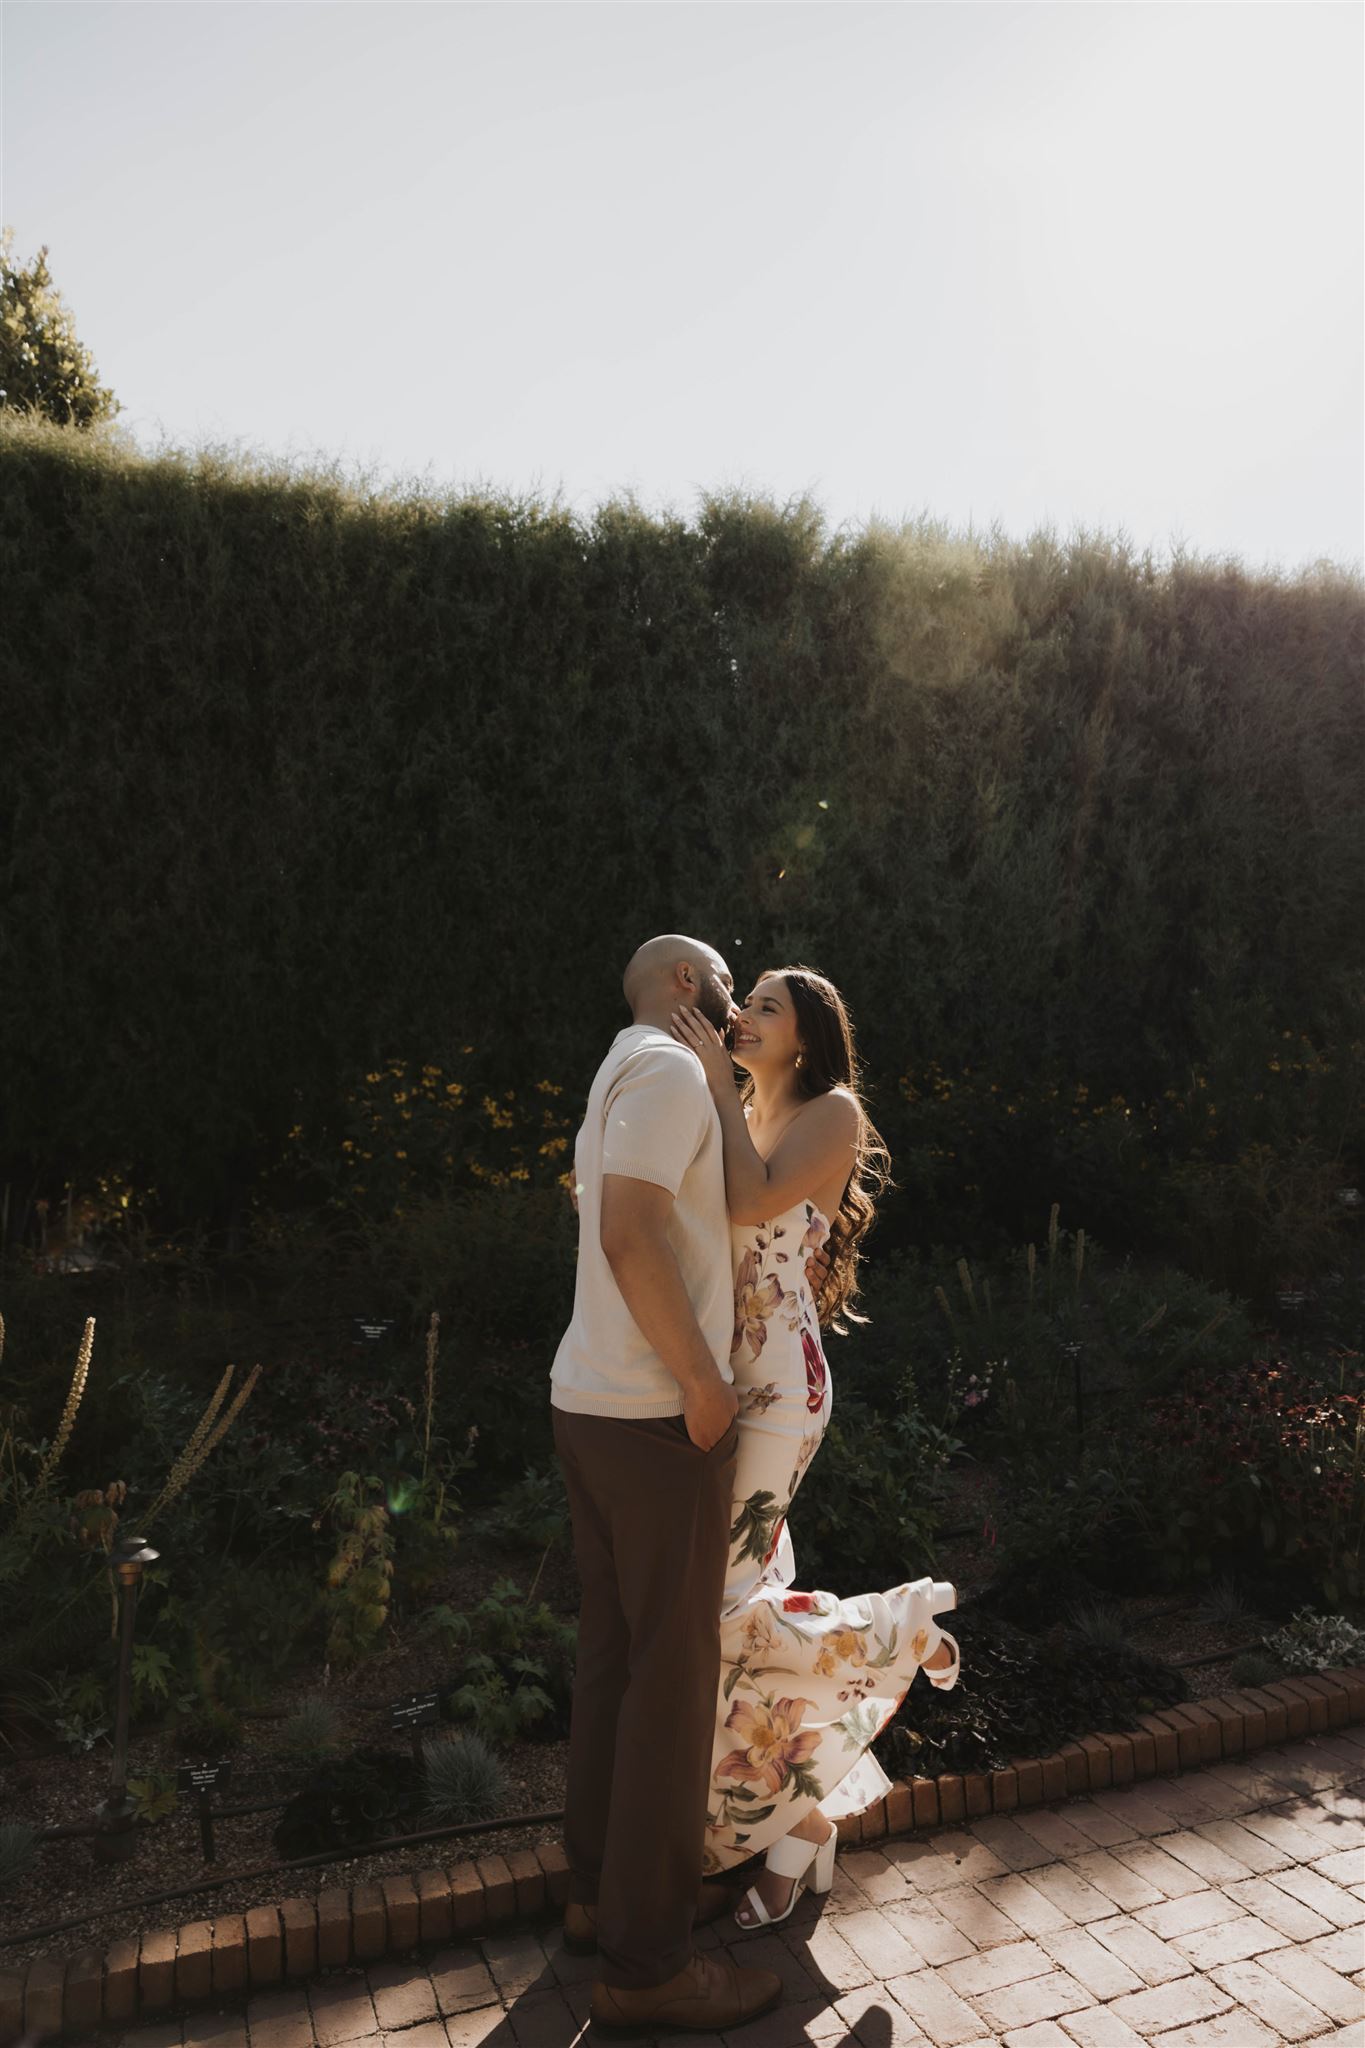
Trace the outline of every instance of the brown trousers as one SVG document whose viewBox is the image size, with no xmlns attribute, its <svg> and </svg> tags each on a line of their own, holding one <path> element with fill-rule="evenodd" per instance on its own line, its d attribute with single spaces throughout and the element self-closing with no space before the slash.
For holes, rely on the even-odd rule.
<svg viewBox="0 0 1365 2048">
<path fill-rule="evenodd" d="M 571 1900 L 596 1907 L 600 1978 L 609 1985 L 642 1988 L 665 1982 L 683 1968 L 692 1954 L 692 1925 L 699 1889 L 720 1664 L 719 1618 L 726 1568 L 738 1425 L 705 1454 L 690 1442 L 682 1416 L 629 1420 L 553 1409 L 554 1438 L 567 1485 L 582 1595 L 571 1725 L 565 1827 Z"/>
</svg>

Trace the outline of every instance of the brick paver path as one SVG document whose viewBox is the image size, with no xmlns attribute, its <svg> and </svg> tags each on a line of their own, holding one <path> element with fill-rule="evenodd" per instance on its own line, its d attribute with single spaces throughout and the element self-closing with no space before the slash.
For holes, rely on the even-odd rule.
<svg viewBox="0 0 1365 2048">
<path fill-rule="evenodd" d="M 742 1957 L 779 1970 L 787 1990 L 783 2008 L 735 2034 L 736 2048 L 980 2048 L 997 2041 L 1010 2048 L 1246 2048 L 1330 2040 L 1365 2048 L 1365 1728 L 1325 1735 L 1174 1777 L 845 1854 L 823 1911 L 807 1899 L 779 1932 L 744 1936 L 727 1921 L 702 1932 L 705 1945 L 734 1939 Z M 139 2028 L 123 2036 L 121 2048 L 566 2048 L 583 2032 L 592 1964 L 566 1956 L 550 1924 L 253 1998 L 245 2011 Z M 696 2048 L 716 2036 L 670 2037 L 681 2048 Z"/>
</svg>

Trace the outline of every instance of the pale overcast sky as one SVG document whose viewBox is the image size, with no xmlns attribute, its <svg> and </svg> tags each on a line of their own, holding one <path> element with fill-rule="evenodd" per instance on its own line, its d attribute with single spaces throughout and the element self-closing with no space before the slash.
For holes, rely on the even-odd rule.
<svg viewBox="0 0 1365 2048">
<path fill-rule="evenodd" d="M 23 258 L 46 241 L 55 278 L 139 442 L 224 440 L 457 483 L 556 493 L 584 509 L 623 489 L 690 514 L 702 489 L 731 486 L 816 497 L 834 523 L 928 512 L 957 526 L 1100 525 L 1163 552 L 1174 541 L 1258 564 L 1365 555 L 1365 198 L 1361 85 L 1365 11 L 1348 4 L 749 4 L 420 4 L 276 0 L 6 0 L 2 211 Z"/>
</svg>

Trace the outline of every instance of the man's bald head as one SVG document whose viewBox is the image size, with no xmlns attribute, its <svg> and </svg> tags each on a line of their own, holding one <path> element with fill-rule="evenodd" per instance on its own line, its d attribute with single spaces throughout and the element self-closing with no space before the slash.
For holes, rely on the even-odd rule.
<svg viewBox="0 0 1365 2048">
<path fill-rule="evenodd" d="M 673 1008 L 685 1003 L 698 1007 L 722 1033 L 729 1023 L 733 1007 L 731 974 L 723 958 L 705 942 L 680 934 L 665 934 L 653 938 L 639 947 L 628 964 L 623 979 L 623 994 L 637 1022 L 663 1022 Z"/>
</svg>

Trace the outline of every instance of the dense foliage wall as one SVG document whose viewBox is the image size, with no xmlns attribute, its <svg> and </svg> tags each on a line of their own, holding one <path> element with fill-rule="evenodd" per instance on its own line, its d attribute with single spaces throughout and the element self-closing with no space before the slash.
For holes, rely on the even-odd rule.
<svg viewBox="0 0 1365 2048">
<path fill-rule="evenodd" d="M 811 507 L 714 500 L 689 524 L 613 504 L 586 522 L 552 506 L 414 494 L 364 497 L 331 475 L 278 472 L 211 454 L 143 458 L 107 441 L 9 422 L 0 427 L 0 588 L 4 589 L 0 975 L 0 1172 L 57 1181 L 120 1160 L 151 1177 L 184 1215 L 215 1207 L 308 1119 L 326 1119 L 359 1074 L 396 1054 L 424 1061 L 472 1044 L 493 1082 L 549 1077 L 579 1096 L 620 1014 L 619 971 L 639 938 L 675 926 L 713 938 L 744 977 L 784 957 L 811 960 L 844 986 L 859 1022 L 879 1112 L 894 1123 L 901 1075 L 932 1063 L 1157 1096 L 1194 1064 L 1251 1061 L 1287 1026 L 1321 1050 L 1359 1033 L 1364 906 L 1365 714 L 1360 583 L 1330 569 L 1288 580 L 1195 561 L 1160 570 L 1113 542 L 956 538 L 931 527 L 830 536 Z"/>
</svg>

